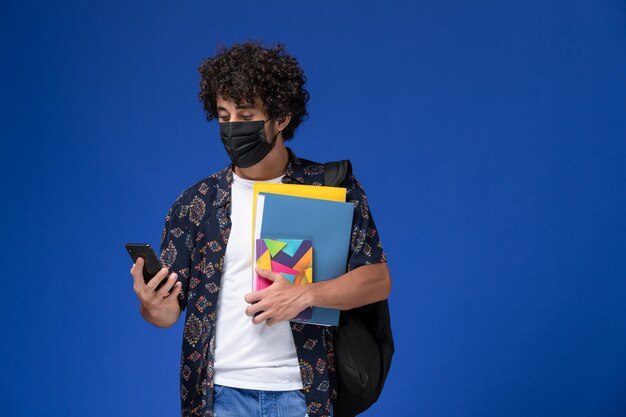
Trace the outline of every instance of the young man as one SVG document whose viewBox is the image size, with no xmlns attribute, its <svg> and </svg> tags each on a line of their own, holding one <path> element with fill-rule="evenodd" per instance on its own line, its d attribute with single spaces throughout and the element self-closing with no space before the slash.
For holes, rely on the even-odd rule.
<svg viewBox="0 0 626 417">
<path fill-rule="evenodd" d="M 161 244 L 161 260 L 165 267 L 146 285 L 142 276 L 143 259 L 139 259 L 131 270 L 142 316 L 157 327 L 171 327 L 186 307 L 186 313 L 181 360 L 181 395 L 183 416 L 245 417 L 258 415 L 294 417 L 332 416 L 332 402 L 336 397 L 334 367 L 333 328 L 290 323 L 290 319 L 310 305 L 346 310 L 388 298 L 391 282 L 385 258 L 363 189 L 352 175 L 344 180 L 348 200 L 355 205 L 347 273 L 328 281 L 302 286 L 294 285 L 280 274 L 259 269 L 259 274 L 274 282 L 271 287 L 250 294 L 252 260 L 251 248 L 251 216 L 253 183 L 259 181 L 322 185 L 324 180 L 324 165 L 300 159 L 285 145 L 307 113 L 308 92 L 303 88 L 305 77 L 297 61 L 286 53 L 282 44 L 268 49 L 254 42 L 219 49 L 217 55 L 204 61 L 200 68 L 201 79 L 199 95 L 209 120 L 218 118 L 221 140 L 233 164 L 190 187 L 179 196 L 167 214 Z M 155 291 L 156 285 L 167 275 L 168 269 L 172 272 L 165 286 Z"/>
</svg>

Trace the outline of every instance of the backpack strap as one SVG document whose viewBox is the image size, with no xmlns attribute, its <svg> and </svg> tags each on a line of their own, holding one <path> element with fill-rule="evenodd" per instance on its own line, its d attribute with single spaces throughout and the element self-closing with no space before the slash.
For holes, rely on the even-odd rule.
<svg viewBox="0 0 626 417">
<path fill-rule="evenodd" d="M 339 326 L 334 329 L 334 337 L 336 380 L 338 395 L 333 407 L 335 417 L 353 417 L 369 408 L 379 397 L 389 371 L 395 348 L 391 331 L 389 310 L 387 299 L 351 310 L 341 311 Z M 352 172 L 351 162 L 346 160 L 324 163 L 324 186 L 340 186 Z"/>
<path fill-rule="evenodd" d="M 350 160 L 339 160 L 341 161 L 328 162 L 324 164 L 324 186 L 339 186 L 342 184 L 346 177 L 352 174 L 352 168 Z"/>
</svg>

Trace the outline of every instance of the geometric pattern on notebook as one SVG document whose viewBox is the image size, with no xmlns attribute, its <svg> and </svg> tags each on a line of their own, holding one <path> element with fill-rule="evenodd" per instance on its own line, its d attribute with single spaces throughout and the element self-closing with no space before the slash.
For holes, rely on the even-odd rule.
<svg viewBox="0 0 626 417">
<path fill-rule="evenodd" d="M 300 285 L 312 284 L 313 280 L 313 270 L 312 266 L 313 258 L 313 249 L 311 240 L 298 239 L 256 239 L 256 252 L 257 256 L 256 263 L 258 267 L 280 273 L 293 284 Z M 269 287 L 272 282 L 256 274 L 256 287 L 257 291 Z M 306 320 L 311 318 L 312 314 L 312 308 L 307 308 L 296 317 L 296 319 Z"/>
</svg>

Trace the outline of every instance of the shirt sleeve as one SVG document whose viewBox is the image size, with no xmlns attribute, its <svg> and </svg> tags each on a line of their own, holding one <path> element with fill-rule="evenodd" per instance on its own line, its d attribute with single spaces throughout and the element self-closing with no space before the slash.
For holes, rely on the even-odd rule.
<svg viewBox="0 0 626 417">
<path fill-rule="evenodd" d="M 169 210 L 166 216 L 160 247 L 162 265 L 178 275 L 178 279 L 182 284 L 181 292 L 178 297 L 179 304 L 182 312 L 186 308 L 189 285 L 191 258 L 191 254 L 193 246 L 193 237 L 187 214 L 190 206 L 183 204 L 182 197 L 179 197 Z"/>
<path fill-rule="evenodd" d="M 378 263 L 387 261 L 372 215 L 369 208 L 367 197 L 363 188 L 355 177 L 351 175 L 347 182 L 347 201 L 354 204 L 354 212 L 348 262 L 348 271 L 360 266 Z"/>
</svg>

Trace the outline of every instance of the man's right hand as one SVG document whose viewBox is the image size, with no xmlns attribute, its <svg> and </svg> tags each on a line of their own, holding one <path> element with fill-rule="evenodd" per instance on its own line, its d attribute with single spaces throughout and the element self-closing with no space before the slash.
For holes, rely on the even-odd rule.
<svg viewBox="0 0 626 417">
<path fill-rule="evenodd" d="M 155 289 L 163 279 L 167 276 L 168 268 L 163 268 L 146 284 L 144 281 L 143 273 L 144 259 L 139 257 L 131 269 L 131 274 L 134 280 L 133 288 L 140 301 L 140 311 L 145 320 L 158 327 L 170 327 L 177 321 L 180 314 L 180 306 L 177 298 L 181 291 L 182 285 L 177 279 L 177 273 L 172 273 L 162 287 L 157 290 Z"/>
</svg>

